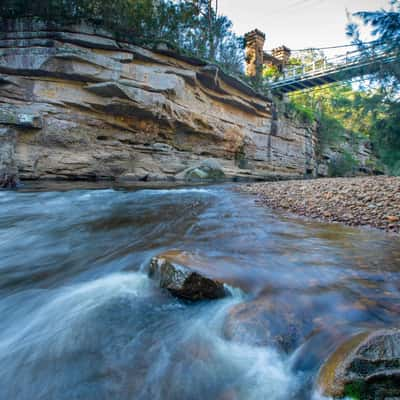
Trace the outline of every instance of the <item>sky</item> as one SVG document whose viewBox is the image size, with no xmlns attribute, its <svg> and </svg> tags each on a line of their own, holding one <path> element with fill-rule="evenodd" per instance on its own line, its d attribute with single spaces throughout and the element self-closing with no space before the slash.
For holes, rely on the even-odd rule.
<svg viewBox="0 0 400 400">
<path fill-rule="evenodd" d="M 345 34 L 345 29 L 348 19 L 346 9 L 351 13 L 358 11 L 375 10 L 389 7 L 389 0 L 219 0 L 219 12 L 228 16 L 234 23 L 233 30 L 240 35 L 257 28 L 266 33 L 265 50 L 270 49 L 284 44 L 292 49 L 300 49 L 314 47 L 322 47 L 340 45 L 350 43 Z"/>
</svg>

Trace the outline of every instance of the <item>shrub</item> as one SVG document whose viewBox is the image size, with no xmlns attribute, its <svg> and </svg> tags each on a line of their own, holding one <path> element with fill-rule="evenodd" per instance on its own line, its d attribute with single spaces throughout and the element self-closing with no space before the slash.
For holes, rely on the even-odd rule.
<svg viewBox="0 0 400 400">
<path fill-rule="evenodd" d="M 315 111 L 311 108 L 303 105 L 299 103 L 292 101 L 286 105 L 286 111 L 290 114 L 297 118 L 302 122 L 309 124 L 313 123 L 316 119 L 316 115 Z"/>
<path fill-rule="evenodd" d="M 394 176 L 400 176 L 400 154 L 399 157 L 399 161 L 398 161 L 390 168 L 389 169 L 389 173 Z"/>
<path fill-rule="evenodd" d="M 331 177 L 337 177 L 350 176 L 354 175 L 359 168 L 359 163 L 349 151 L 344 151 L 330 162 L 328 168 L 328 175 Z"/>
</svg>

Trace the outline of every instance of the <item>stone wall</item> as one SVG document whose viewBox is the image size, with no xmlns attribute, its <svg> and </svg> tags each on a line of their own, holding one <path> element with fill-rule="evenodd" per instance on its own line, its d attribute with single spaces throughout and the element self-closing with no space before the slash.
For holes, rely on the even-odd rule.
<svg viewBox="0 0 400 400">
<path fill-rule="evenodd" d="M 242 82 L 226 75 L 216 67 L 195 59 L 173 53 L 164 46 L 148 49 L 130 43 L 115 40 L 111 34 L 88 26 L 58 27 L 26 20 L 15 22 L 2 22 L 3 30 L 0 34 L 0 132 L 13 132 L 11 136 L 1 134 L 0 160 L 7 159 L 0 168 L 17 169 L 21 179 L 59 178 L 74 179 L 99 179 L 172 180 L 182 176 L 182 172 L 208 159 L 217 160 L 228 178 L 247 178 L 268 179 L 272 177 L 300 177 L 315 170 L 315 136 L 310 129 L 284 117 L 278 117 L 270 100 L 259 95 Z"/>
</svg>

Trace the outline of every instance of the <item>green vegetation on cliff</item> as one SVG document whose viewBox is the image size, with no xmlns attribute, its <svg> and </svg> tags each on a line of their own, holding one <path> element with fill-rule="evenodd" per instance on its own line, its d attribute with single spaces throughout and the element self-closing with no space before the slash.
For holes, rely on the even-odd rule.
<svg viewBox="0 0 400 400">
<path fill-rule="evenodd" d="M 330 86 L 305 92 L 296 93 L 290 96 L 289 108 L 293 110 L 303 122 L 312 121 L 318 121 L 319 130 L 319 151 L 323 152 L 326 148 L 338 146 L 346 140 L 356 147 L 362 139 L 371 141 L 372 149 L 386 167 L 388 174 L 400 175 L 400 103 L 394 98 L 388 97 L 383 88 L 375 85 L 371 88 L 366 88 L 355 90 L 350 82 L 344 85 Z M 352 163 L 348 163 L 352 168 Z"/>
<path fill-rule="evenodd" d="M 370 126 L 369 131 L 370 136 L 378 155 L 379 155 L 391 174 L 400 175 L 400 62 L 390 64 L 382 64 L 378 74 L 370 77 L 370 82 L 374 90 L 372 94 L 362 102 L 360 108 L 363 114 L 367 113 L 371 116 L 368 122 Z M 387 10 L 380 10 L 373 12 L 360 12 L 355 15 L 363 20 L 363 24 L 372 28 L 371 33 L 380 43 L 384 43 L 388 50 L 398 55 L 400 54 L 400 0 L 390 0 L 391 8 Z M 369 54 L 369 50 L 361 40 L 359 27 L 352 22 L 348 27 L 348 33 L 367 58 Z"/>
<path fill-rule="evenodd" d="M 366 81 L 356 86 L 352 81 L 337 85 L 325 86 L 302 92 L 296 92 L 290 96 L 289 110 L 295 113 L 301 121 L 308 122 L 317 121 L 319 126 L 320 143 L 320 152 L 329 147 L 338 146 L 350 138 L 350 143 L 356 146 L 361 138 L 368 139 L 371 143 L 374 153 L 380 158 L 388 173 L 395 175 L 400 175 L 400 66 L 398 62 L 391 64 L 382 64 L 378 74 L 366 77 Z M 355 14 L 368 26 L 372 26 L 372 34 L 379 43 L 385 43 L 388 49 L 393 52 L 400 52 L 400 0 L 392 0 L 392 9 L 373 12 L 362 12 Z M 355 161 L 351 154 L 345 152 L 332 171 L 332 175 L 343 174 L 345 170 L 350 171 L 355 168 Z M 369 48 L 360 39 L 359 26 L 349 23 L 348 32 L 365 57 L 369 57 Z M 323 59 L 324 55 L 305 52 L 304 56 L 299 58 L 300 62 L 319 59 Z"/>
</svg>

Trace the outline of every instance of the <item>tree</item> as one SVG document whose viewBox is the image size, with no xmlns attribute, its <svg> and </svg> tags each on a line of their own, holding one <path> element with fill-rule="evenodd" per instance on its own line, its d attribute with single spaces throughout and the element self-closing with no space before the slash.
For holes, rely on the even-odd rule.
<svg viewBox="0 0 400 400">
<path fill-rule="evenodd" d="M 375 44 L 365 43 L 361 38 L 360 29 L 359 25 L 353 22 L 349 23 L 347 27 L 347 33 L 353 40 L 363 55 L 367 58 L 371 56 L 377 48 L 382 49 L 387 53 L 391 54 L 397 58 L 398 62 L 389 64 L 382 64 L 379 73 L 375 77 L 371 77 L 371 79 L 375 78 L 386 87 L 388 95 L 393 95 L 398 96 L 398 91 L 400 87 L 400 0 L 390 0 L 391 8 L 388 10 L 381 9 L 381 10 L 369 12 L 363 11 L 355 13 L 354 16 L 361 19 L 363 25 L 371 28 L 371 33 L 375 40 Z"/>
<path fill-rule="evenodd" d="M 215 37 L 215 30 L 217 25 L 218 15 L 218 0 L 192 0 L 192 3 L 196 6 L 197 14 L 202 16 L 207 22 L 207 37 L 209 44 L 210 58 L 215 58 L 215 45 L 214 41 Z M 215 3 L 215 9 L 213 6 Z"/>
<path fill-rule="evenodd" d="M 118 35 L 136 40 L 140 44 L 150 44 L 161 40 L 170 42 L 175 47 L 192 55 L 217 63 L 229 72 L 241 73 L 243 66 L 244 52 L 241 39 L 232 32 L 232 23 L 226 16 L 218 15 L 218 0 L 82 0 L 0 0 L 0 15 L 6 18 L 27 17 L 38 17 L 45 20 L 66 23 L 72 22 L 77 23 L 83 20 L 102 26 Z"/>
<path fill-rule="evenodd" d="M 371 28 L 371 33 L 376 39 L 375 44 L 396 58 L 397 62 L 389 64 L 382 64 L 379 73 L 370 77 L 375 93 L 365 103 L 365 109 L 369 108 L 371 113 L 370 130 L 369 134 L 374 144 L 374 148 L 391 173 L 400 175 L 400 0 L 391 0 L 389 10 L 382 9 L 374 12 L 359 12 L 354 15 L 360 19 L 364 25 Z M 347 32 L 358 46 L 362 54 L 368 57 L 372 47 L 361 40 L 360 30 L 358 24 L 350 23 L 347 28 Z"/>
</svg>

